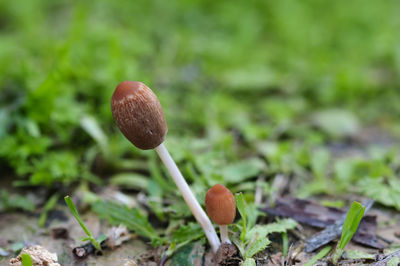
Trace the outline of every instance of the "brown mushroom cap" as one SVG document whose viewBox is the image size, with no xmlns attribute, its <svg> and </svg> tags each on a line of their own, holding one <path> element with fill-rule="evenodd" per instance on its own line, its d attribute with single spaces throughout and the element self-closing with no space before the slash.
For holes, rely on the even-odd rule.
<svg viewBox="0 0 400 266">
<path fill-rule="evenodd" d="M 236 214 L 236 210 L 235 199 L 231 191 L 221 184 L 217 184 L 210 188 L 207 193 L 205 199 L 206 210 L 208 215 L 212 221 L 219 225 L 226 225 L 231 224 L 234 220 Z"/>
<path fill-rule="evenodd" d="M 113 117 L 117 125 L 126 138 L 136 146 L 141 149 L 152 149 L 160 145 L 164 140 L 168 130 L 163 111 L 161 105 L 153 91 L 144 84 L 140 82 L 132 81 L 124 81 L 119 83 L 114 92 L 111 99 L 111 108 Z"/>
</svg>

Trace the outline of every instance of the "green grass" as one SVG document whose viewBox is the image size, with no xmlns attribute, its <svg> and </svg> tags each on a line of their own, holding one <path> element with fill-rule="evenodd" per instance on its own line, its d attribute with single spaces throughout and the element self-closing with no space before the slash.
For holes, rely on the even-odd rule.
<svg viewBox="0 0 400 266">
<path fill-rule="evenodd" d="M 363 217 L 365 209 L 365 207 L 359 203 L 354 201 L 351 207 L 346 216 L 346 218 L 344 222 L 342 231 L 341 238 L 336 248 L 332 257 L 332 262 L 336 265 L 342 254 L 346 245 L 347 245 L 352 238 L 353 236 L 356 232 L 360 222 Z"/>
<path fill-rule="evenodd" d="M 68 207 L 75 218 L 85 233 L 86 233 L 87 237 L 82 238 L 81 240 L 84 241 L 90 240 L 92 244 L 96 249 L 100 251 L 102 250 L 101 245 L 101 241 L 105 240 L 105 236 L 102 236 L 98 239 L 95 238 L 86 226 L 82 219 L 81 219 L 79 214 L 74 204 L 69 196 L 65 196 L 64 199 Z"/>
</svg>

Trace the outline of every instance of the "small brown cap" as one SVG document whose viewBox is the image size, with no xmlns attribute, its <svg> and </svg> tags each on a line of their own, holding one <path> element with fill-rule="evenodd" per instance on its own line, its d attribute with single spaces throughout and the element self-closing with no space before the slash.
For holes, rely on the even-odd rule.
<svg viewBox="0 0 400 266">
<path fill-rule="evenodd" d="M 126 138 L 137 147 L 144 150 L 152 149 L 160 145 L 164 140 L 168 130 L 163 111 L 161 105 L 153 91 L 144 84 L 140 82 L 132 81 L 124 81 L 119 83 L 114 92 L 111 99 L 111 108 L 113 117 L 117 125 Z"/>
<path fill-rule="evenodd" d="M 226 225 L 231 224 L 234 220 L 236 214 L 236 210 L 235 199 L 231 191 L 221 184 L 217 184 L 210 188 L 207 193 L 205 199 L 206 210 L 208 215 L 212 221 L 219 225 Z"/>
</svg>

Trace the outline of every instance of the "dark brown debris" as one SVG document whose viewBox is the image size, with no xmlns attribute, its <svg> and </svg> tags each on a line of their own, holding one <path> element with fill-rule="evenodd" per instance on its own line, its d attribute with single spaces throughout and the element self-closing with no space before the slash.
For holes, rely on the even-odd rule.
<svg viewBox="0 0 400 266">
<path fill-rule="evenodd" d="M 79 247 L 75 247 L 72 251 L 75 257 L 79 259 L 82 259 L 86 257 L 91 254 L 99 255 L 103 254 L 100 251 L 96 250 L 96 248 L 91 244 L 93 243 L 89 242 Z M 104 242 L 103 240 L 100 244 L 102 249 L 107 249 L 105 240 Z"/>
<path fill-rule="evenodd" d="M 51 233 L 53 238 L 56 239 L 68 239 L 69 237 L 69 233 L 67 228 L 63 227 L 54 227 L 56 228 L 52 228 Z"/>
<path fill-rule="evenodd" d="M 239 265 L 239 262 L 243 261 L 242 260 L 239 256 L 238 254 L 238 250 L 235 245 L 232 244 L 222 243 L 215 256 L 215 260 L 217 265 L 221 265 L 225 266 L 230 265 Z"/>
<path fill-rule="evenodd" d="M 366 215 L 368 216 L 364 216 L 360 223 L 359 227 L 357 231 L 352 240 L 353 241 L 360 244 L 374 248 L 378 249 L 382 249 L 386 247 L 383 244 L 379 243 L 377 237 L 376 233 L 377 223 L 376 218 L 378 218 L 374 215 Z"/>
<path fill-rule="evenodd" d="M 286 198 L 276 199 L 274 207 L 261 208 L 260 210 L 266 212 L 271 215 L 284 217 L 288 217 L 292 218 L 301 223 L 320 228 L 324 228 L 329 225 L 333 224 L 345 214 L 345 212 L 341 210 L 336 208 L 326 207 L 319 204 L 315 202 L 309 200 L 305 200 L 288 197 Z"/>
<path fill-rule="evenodd" d="M 286 217 L 292 218 L 301 223 L 315 227 L 326 229 L 314 235 L 306 241 L 306 252 L 311 252 L 324 245 L 340 237 L 344 220 L 346 216 L 346 212 L 336 208 L 326 207 L 310 200 L 303 200 L 290 197 L 276 200 L 274 207 L 261 208 L 261 210 L 266 212 L 271 215 Z M 364 217 L 360 224 L 359 228 L 353 239 L 354 242 L 377 249 L 382 249 L 385 247 L 383 244 L 379 243 L 376 235 L 376 226 L 377 228 L 376 216 L 369 215 Z M 367 206 L 365 213 L 369 210 L 372 205 L 373 201 L 368 201 L 363 205 Z"/>
</svg>

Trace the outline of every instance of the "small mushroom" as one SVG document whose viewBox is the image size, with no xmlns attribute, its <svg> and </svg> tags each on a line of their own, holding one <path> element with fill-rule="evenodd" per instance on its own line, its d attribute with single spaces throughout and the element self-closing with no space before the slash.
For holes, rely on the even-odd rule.
<svg viewBox="0 0 400 266">
<path fill-rule="evenodd" d="M 228 235 L 228 230 L 227 226 L 233 222 L 235 218 L 236 212 L 236 208 L 235 199 L 231 191 L 221 184 L 217 184 L 210 188 L 206 194 L 205 201 L 206 209 L 207 213 L 213 222 L 219 225 L 221 238 L 221 242 L 231 244 Z"/>
<path fill-rule="evenodd" d="M 168 170 L 187 204 L 196 219 L 202 227 L 214 253 L 216 253 L 220 245 L 220 241 L 210 220 L 196 199 L 185 180 L 163 143 L 168 130 L 163 111 L 161 105 L 153 91 L 144 84 L 140 82 L 130 81 L 124 81 L 117 86 L 111 100 L 111 108 L 114 120 L 121 131 L 130 142 L 140 149 L 155 149 Z"/>
</svg>

